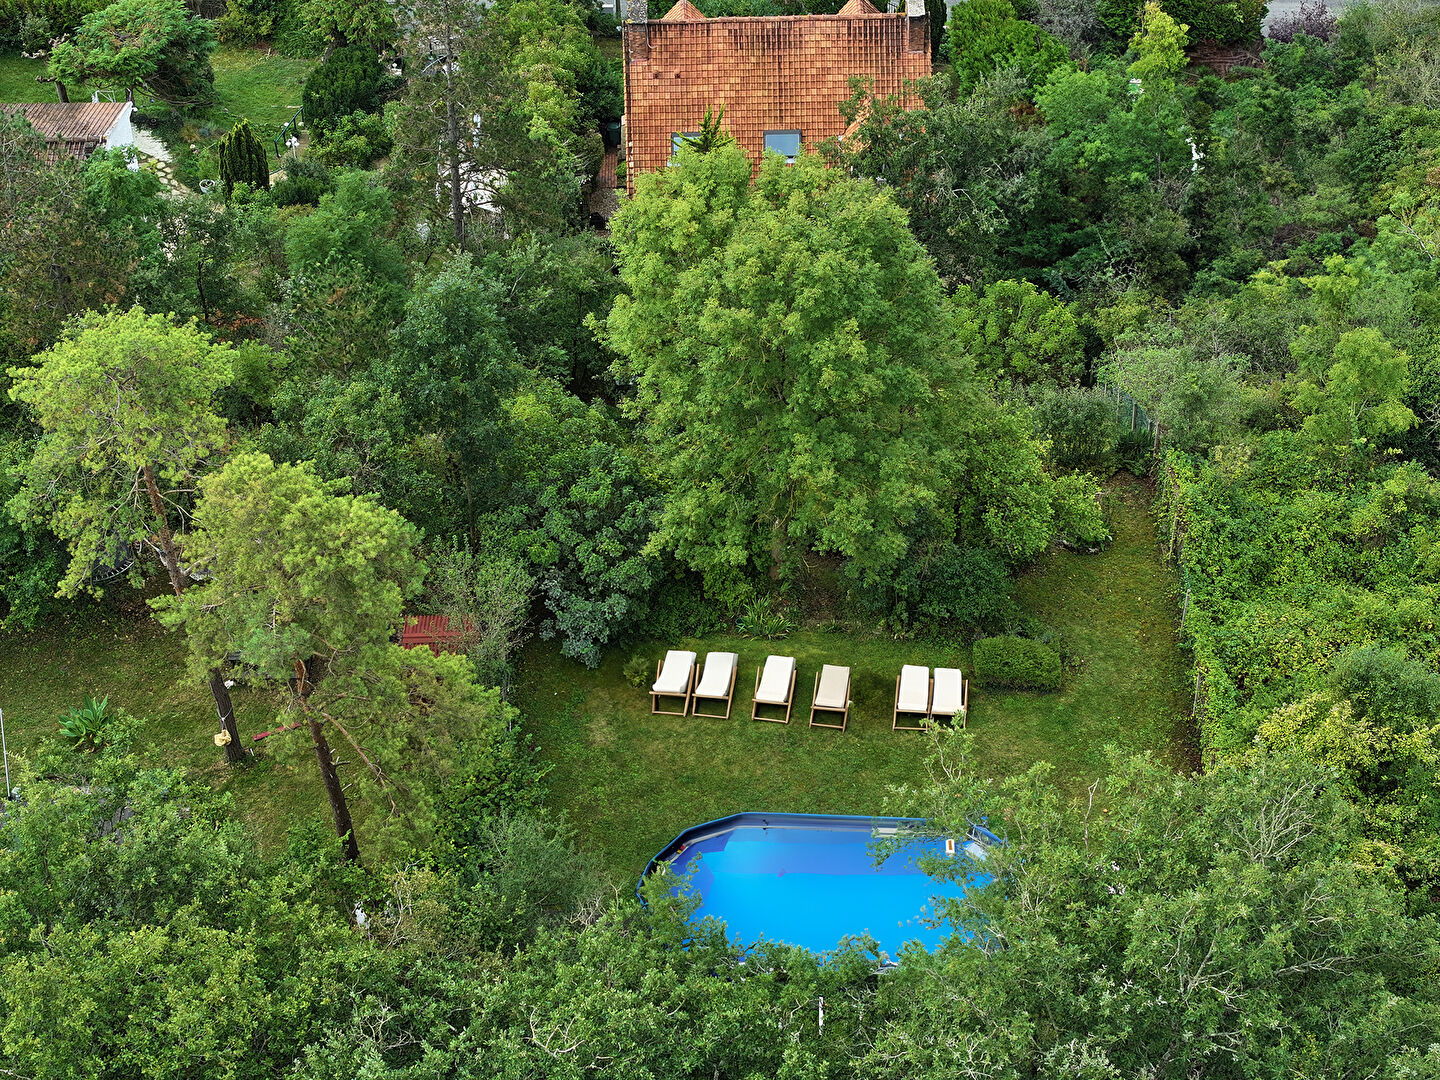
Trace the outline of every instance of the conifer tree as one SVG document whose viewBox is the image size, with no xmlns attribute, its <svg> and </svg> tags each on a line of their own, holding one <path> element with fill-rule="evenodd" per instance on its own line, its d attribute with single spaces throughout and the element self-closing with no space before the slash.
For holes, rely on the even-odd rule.
<svg viewBox="0 0 1440 1080">
<path fill-rule="evenodd" d="M 231 194 L 236 183 L 247 183 L 253 187 L 269 190 L 269 165 L 265 149 L 246 118 L 242 118 L 231 131 L 220 140 L 219 153 L 219 168 L 226 197 Z"/>
</svg>

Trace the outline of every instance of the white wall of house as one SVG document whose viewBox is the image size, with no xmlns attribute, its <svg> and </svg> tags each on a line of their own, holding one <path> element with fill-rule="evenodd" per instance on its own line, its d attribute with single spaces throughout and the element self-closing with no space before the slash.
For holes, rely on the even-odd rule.
<svg viewBox="0 0 1440 1080">
<path fill-rule="evenodd" d="M 105 145 L 107 149 L 116 149 L 134 145 L 135 141 L 132 120 L 133 105 L 129 102 L 125 102 L 122 110 L 106 133 L 105 138 Z"/>
</svg>

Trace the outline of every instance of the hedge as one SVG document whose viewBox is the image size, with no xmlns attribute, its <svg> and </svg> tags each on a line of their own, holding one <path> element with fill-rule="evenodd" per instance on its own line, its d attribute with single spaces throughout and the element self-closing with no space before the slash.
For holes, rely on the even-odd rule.
<svg viewBox="0 0 1440 1080">
<path fill-rule="evenodd" d="M 1062 667 L 1060 657 L 1054 649 L 1040 641 L 1014 636 L 983 638 L 975 643 L 973 655 L 973 664 L 976 677 L 985 685 L 994 687 L 1051 691 L 1059 690 L 1062 685 Z"/>
</svg>

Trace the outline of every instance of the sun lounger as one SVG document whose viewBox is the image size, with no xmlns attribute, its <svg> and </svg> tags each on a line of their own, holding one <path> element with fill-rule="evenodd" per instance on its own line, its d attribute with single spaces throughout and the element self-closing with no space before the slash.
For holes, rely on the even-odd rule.
<svg viewBox="0 0 1440 1080">
<path fill-rule="evenodd" d="M 788 724 L 791 712 L 796 674 L 796 662 L 794 658 L 771 655 L 766 660 L 763 671 L 757 668 L 756 687 L 752 709 L 752 720 L 767 720 Z M 759 711 L 762 705 L 782 707 L 786 710 L 783 718 L 760 716 Z"/>
<path fill-rule="evenodd" d="M 850 679 L 850 668 L 827 664 L 817 673 L 810 717 L 810 725 L 836 729 L 844 731 L 848 722 Z M 817 722 L 815 718 L 817 711 L 825 713 L 840 713 L 840 724 Z"/>
<path fill-rule="evenodd" d="M 712 652 L 706 654 L 699 682 L 693 693 L 692 716 L 724 719 L 729 718 L 738 667 L 738 655 L 730 652 Z M 702 713 L 698 705 L 701 699 L 725 702 L 723 714 Z"/>
<path fill-rule="evenodd" d="M 685 716 L 689 710 L 691 693 L 694 686 L 696 652 L 670 649 L 666 654 L 662 662 L 657 665 L 657 674 L 651 690 L 652 704 L 652 714 L 660 714 Z M 679 712 L 660 708 L 660 698 L 682 698 L 682 708 Z"/>
<path fill-rule="evenodd" d="M 962 728 L 966 725 L 968 702 L 968 685 L 959 669 L 945 668 L 935 668 L 933 675 L 933 685 L 932 700 L 929 714 L 932 719 L 945 718 L 953 721 L 957 720 Z"/>
<path fill-rule="evenodd" d="M 892 730 L 924 730 L 930 713 L 932 683 L 927 666 L 905 665 L 897 678 L 895 707 Z M 922 722 L 918 724 L 913 723 L 901 724 L 899 719 L 901 715 L 922 717 Z"/>
</svg>

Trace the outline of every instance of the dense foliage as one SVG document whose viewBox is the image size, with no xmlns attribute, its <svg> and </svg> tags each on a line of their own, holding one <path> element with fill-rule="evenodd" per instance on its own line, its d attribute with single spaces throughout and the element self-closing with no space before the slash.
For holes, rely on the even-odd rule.
<svg viewBox="0 0 1440 1080">
<path fill-rule="evenodd" d="M 116 151 L 54 161 L 23 117 L 0 117 L 0 632 L 89 617 L 84 595 L 136 586 L 189 661 L 164 677 L 206 683 L 220 720 L 213 778 L 152 766 L 170 759 L 101 685 L 53 718 L 0 813 L 0 1074 L 28 1077 L 954 1077 L 1413 1077 L 1439 1074 L 1440 844 L 1440 448 L 1440 8 L 1407 0 L 1358 1 L 1338 19 L 1312 4 L 1258 41 L 1256 3 L 971 0 L 931 27 L 951 66 L 900 102 L 854 87 L 847 138 L 752 168 L 715 101 L 704 132 L 594 232 L 588 198 L 624 86 L 602 13 L 580 0 L 230 1 L 219 33 L 316 58 L 303 95 L 307 138 L 270 191 L 265 143 L 242 122 L 220 150 L 220 185 L 176 192 Z M 641 905 L 603 875 L 552 803 L 522 715 L 531 658 L 617 669 L 645 685 L 656 639 L 679 647 L 722 627 L 763 640 L 819 629 L 970 647 L 975 684 L 1065 693 L 1087 658 L 1023 608 L 1029 568 L 1058 544 L 1067 567 L 1111 541 L 1103 481 L 1119 468 L 1154 476 L 1164 556 L 1178 567 L 1180 636 L 1195 661 L 1196 775 L 1082 750 L 1088 799 L 1063 800 L 1043 764 L 988 781 L 973 774 L 965 735 L 938 734 L 930 776 L 861 811 L 914 815 L 948 838 L 980 820 L 1005 839 L 974 883 L 937 913 L 957 933 L 935 954 L 909 949 L 881 974 L 871 940 L 846 941 L 825 961 L 782 945 L 739 946 L 654 882 Z M 212 27 L 177 1 L 0 3 L 0 36 L 55 45 L 49 74 L 79 88 L 153 94 L 175 108 L 173 132 L 195 131 L 211 88 Z M 248 824 L 211 784 L 296 783 L 330 818 Z M 415 613 L 448 618 L 454 653 L 401 649 L 395 637 Z M 705 0 L 708 15 L 832 12 L 832 0 Z M 256 759 L 228 694 L 235 684 L 278 731 Z M 1189 61 L 1201 43 L 1250 47 L 1257 65 L 1216 74 Z"/>
</svg>

